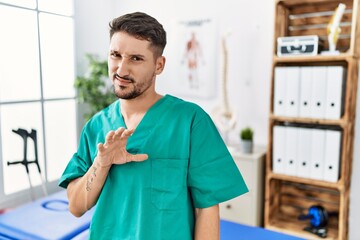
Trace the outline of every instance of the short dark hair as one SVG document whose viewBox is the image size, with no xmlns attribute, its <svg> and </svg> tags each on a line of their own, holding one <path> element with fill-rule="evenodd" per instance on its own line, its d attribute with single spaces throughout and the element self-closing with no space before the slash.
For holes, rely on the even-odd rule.
<svg viewBox="0 0 360 240">
<path fill-rule="evenodd" d="M 115 32 L 124 32 L 130 35 L 142 40 L 146 40 L 150 42 L 150 46 L 154 48 L 154 53 L 161 56 L 166 45 L 166 33 L 162 25 L 154 18 L 144 13 L 140 12 L 136 12 L 132 13 L 126 14 L 112 20 L 109 24 L 110 30 L 110 40 Z"/>
</svg>

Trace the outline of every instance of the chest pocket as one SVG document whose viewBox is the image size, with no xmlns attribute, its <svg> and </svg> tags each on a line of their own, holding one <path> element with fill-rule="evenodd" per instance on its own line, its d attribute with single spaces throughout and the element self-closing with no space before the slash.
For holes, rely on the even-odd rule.
<svg viewBox="0 0 360 240">
<path fill-rule="evenodd" d="M 153 205 L 157 208 L 161 210 L 170 210 L 183 209 L 184 206 L 186 206 L 187 196 L 187 183 L 188 159 L 151 159 L 152 163 L 151 169 L 152 173 L 151 182 L 151 200 Z"/>
</svg>

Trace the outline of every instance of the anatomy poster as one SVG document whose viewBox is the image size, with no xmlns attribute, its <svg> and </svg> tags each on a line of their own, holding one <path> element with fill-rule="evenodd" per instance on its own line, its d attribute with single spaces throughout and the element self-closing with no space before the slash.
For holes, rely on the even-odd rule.
<svg viewBox="0 0 360 240">
<path fill-rule="evenodd" d="M 176 83 L 176 93 L 192 97 L 197 97 L 206 98 L 213 97 L 215 93 L 215 86 L 217 75 L 217 56 L 216 52 L 218 48 L 216 30 L 214 22 L 209 19 L 193 19 L 195 20 L 181 21 L 177 21 L 176 25 L 173 29 L 173 37 L 172 41 L 175 41 L 175 45 L 176 51 L 174 52 L 176 57 L 173 71 Z"/>
</svg>

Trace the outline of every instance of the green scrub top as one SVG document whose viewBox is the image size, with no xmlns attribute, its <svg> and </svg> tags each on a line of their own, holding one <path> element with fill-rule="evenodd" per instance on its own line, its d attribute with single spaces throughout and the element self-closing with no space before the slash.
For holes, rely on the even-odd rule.
<svg viewBox="0 0 360 240">
<path fill-rule="evenodd" d="M 97 202 L 90 229 L 90 239 L 98 240 L 102 239 L 137 240 L 187 240 L 193 239 L 195 223 L 194 208 L 206 208 L 248 192 L 245 182 L 235 163 L 209 115 L 197 105 L 166 94 L 148 110 L 133 134 L 128 140 L 127 151 L 134 154 L 139 153 L 145 153 L 149 156 L 148 160 L 141 162 L 132 162 L 121 165 L 113 165 L 110 171 Z M 126 127 L 120 111 L 120 101 L 118 100 L 94 116 L 83 128 L 78 149 L 71 159 L 59 181 L 59 185 L 66 188 L 71 180 L 83 176 L 91 166 L 97 153 L 97 144 L 104 141 L 107 133 L 120 127 Z"/>
</svg>

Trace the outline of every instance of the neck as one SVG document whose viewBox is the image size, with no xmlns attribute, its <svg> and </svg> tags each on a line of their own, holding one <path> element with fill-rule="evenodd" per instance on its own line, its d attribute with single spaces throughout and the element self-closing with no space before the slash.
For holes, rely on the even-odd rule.
<svg viewBox="0 0 360 240">
<path fill-rule="evenodd" d="M 151 92 L 153 93 L 145 93 L 142 95 L 134 99 L 126 100 L 127 99 L 122 99 L 120 100 L 121 104 L 120 103 L 121 112 L 125 120 L 126 119 L 131 119 L 133 116 L 145 114 L 149 108 L 157 102 L 157 101 L 163 96 L 155 92 Z"/>
</svg>

